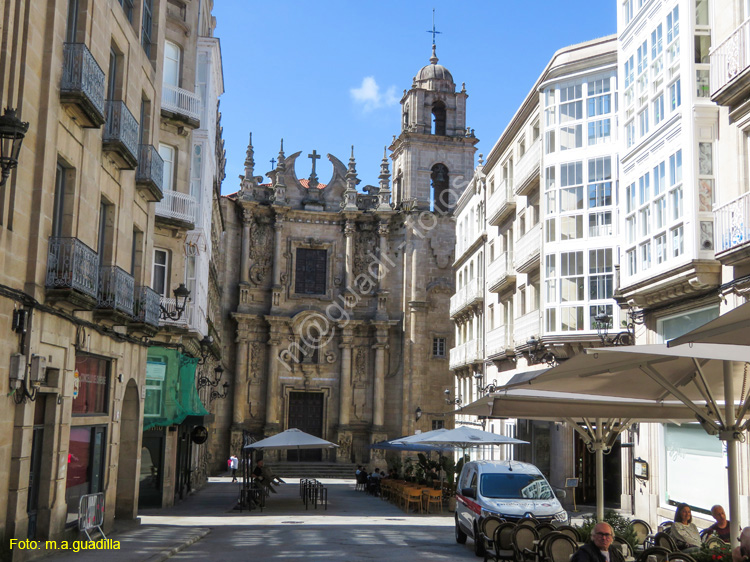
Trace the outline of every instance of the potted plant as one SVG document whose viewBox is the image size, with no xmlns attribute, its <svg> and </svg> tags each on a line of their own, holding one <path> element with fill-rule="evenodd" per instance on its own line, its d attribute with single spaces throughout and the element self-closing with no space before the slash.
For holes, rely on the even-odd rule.
<svg viewBox="0 0 750 562">
<path fill-rule="evenodd" d="M 445 474 L 444 496 L 447 498 L 449 511 L 455 511 L 456 503 L 455 493 L 456 491 L 456 485 L 455 480 L 457 475 L 459 475 L 462 468 L 467 457 L 462 457 L 456 464 L 451 457 L 441 456 L 440 459 L 440 465 Z"/>
</svg>

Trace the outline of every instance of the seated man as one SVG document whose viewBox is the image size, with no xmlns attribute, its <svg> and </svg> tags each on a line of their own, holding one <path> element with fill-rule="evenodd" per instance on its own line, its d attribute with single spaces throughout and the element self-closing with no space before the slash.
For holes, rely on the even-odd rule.
<svg viewBox="0 0 750 562">
<path fill-rule="evenodd" d="M 258 460 L 255 468 L 253 471 L 254 480 L 260 485 L 264 486 L 268 492 L 268 490 L 276 494 L 276 491 L 271 485 L 278 485 L 284 481 L 274 476 L 269 469 L 264 467 L 264 460 Z"/>
<path fill-rule="evenodd" d="M 714 505 L 711 509 L 711 513 L 714 518 L 716 523 L 707 528 L 702 534 L 710 534 L 715 533 L 722 541 L 729 543 L 730 541 L 730 526 L 729 522 L 726 518 L 725 509 L 720 505 Z"/>
<path fill-rule="evenodd" d="M 571 562 L 624 562 L 624 557 L 621 550 L 618 546 L 613 546 L 614 533 L 612 528 L 607 522 L 600 522 L 595 525 L 591 532 L 591 541 L 582 546 L 571 558 Z"/>
</svg>

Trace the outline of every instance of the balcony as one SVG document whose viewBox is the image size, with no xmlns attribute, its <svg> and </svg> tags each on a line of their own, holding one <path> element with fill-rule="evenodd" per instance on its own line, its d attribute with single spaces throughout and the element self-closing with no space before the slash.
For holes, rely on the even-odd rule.
<svg viewBox="0 0 750 562">
<path fill-rule="evenodd" d="M 161 296 L 148 286 L 140 286 L 136 288 L 134 315 L 134 322 L 145 324 L 154 327 L 158 329 L 161 312 L 159 306 Z"/>
<path fill-rule="evenodd" d="M 515 252 L 515 267 L 518 272 L 522 273 L 526 273 L 537 268 L 539 263 L 541 244 L 541 224 L 539 222 L 517 241 Z"/>
<path fill-rule="evenodd" d="M 96 252 L 76 238 L 51 237 L 49 242 L 47 272 L 45 285 L 47 290 L 47 295 L 50 300 L 68 300 L 79 308 L 92 309 L 95 305 L 97 300 L 99 265 L 99 260 Z"/>
<path fill-rule="evenodd" d="M 97 308 L 121 313 L 129 317 L 133 316 L 134 308 L 135 290 L 135 285 L 133 277 L 118 266 L 101 266 L 99 273 L 99 283 L 97 303 Z"/>
<path fill-rule="evenodd" d="M 488 290 L 494 293 L 498 293 L 511 286 L 516 282 L 516 276 L 513 261 L 513 252 L 504 252 L 488 265 Z"/>
<path fill-rule="evenodd" d="M 736 198 L 715 208 L 714 213 L 714 225 L 716 257 L 723 265 L 728 266 L 742 265 L 744 261 L 750 263 L 750 210 L 750 191 Z"/>
<path fill-rule="evenodd" d="M 514 176 L 515 186 L 515 195 L 529 195 L 539 184 L 539 180 L 541 157 L 541 151 L 540 149 L 541 143 L 538 138 L 528 149 L 518 163 L 516 167 Z"/>
<path fill-rule="evenodd" d="M 65 43 L 63 49 L 63 64 L 60 91 L 61 103 L 70 110 L 72 118 L 84 128 L 99 128 L 105 121 L 105 74 L 84 43 Z"/>
<path fill-rule="evenodd" d="M 163 196 L 162 188 L 164 163 L 156 148 L 150 145 L 140 145 L 139 150 L 138 166 L 136 170 L 136 187 L 143 192 L 147 201 L 152 202 L 158 202 L 162 200 Z"/>
<path fill-rule="evenodd" d="M 513 334 L 514 346 L 519 347 L 527 345 L 528 340 L 533 336 L 539 340 L 541 333 L 541 317 L 539 309 L 525 315 L 515 319 Z"/>
<path fill-rule="evenodd" d="M 139 127 L 138 123 L 123 101 L 110 100 L 106 102 L 106 122 L 102 138 L 104 151 L 109 153 L 120 167 L 124 169 L 135 169 L 138 161 L 139 137 Z"/>
<path fill-rule="evenodd" d="M 455 294 L 450 298 L 450 316 L 453 317 L 475 305 L 481 304 L 483 300 L 484 279 L 479 275 L 478 277 L 470 281 Z"/>
<path fill-rule="evenodd" d="M 747 98 L 750 87 L 747 78 L 750 65 L 750 18 L 748 18 L 728 37 L 710 52 L 710 89 L 712 101 L 729 107 L 731 111 L 739 107 Z"/>
<path fill-rule="evenodd" d="M 195 326 L 195 303 L 188 301 L 186 304 L 185 309 L 179 319 L 175 320 L 168 319 L 160 319 L 160 325 L 179 327 L 184 329 L 188 329 Z M 165 308 L 168 312 L 172 313 L 176 311 L 176 302 L 174 298 L 170 298 L 160 297 L 160 305 Z"/>
<path fill-rule="evenodd" d="M 155 209 L 156 219 L 187 229 L 192 229 L 197 222 L 197 214 L 198 206 L 197 201 L 193 196 L 179 192 L 169 190 L 163 193 L 163 199 L 155 204 Z"/>
<path fill-rule="evenodd" d="M 196 129 L 200 127 L 201 101 L 200 96 L 192 92 L 167 84 L 162 84 L 162 96 L 161 111 L 163 116 L 167 118 L 176 120 L 192 128 Z"/>
<path fill-rule="evenodd" d="M 516 205 L 512 187 L 512 181 L 503 180 L 497 187 L 494 193 L 490 195 L 488 203 L 488 209 L 487 216 L 492 226 L 499 226 L 505 217 L 511 214 L 515 211 Z"/>
<path fill-rule="evenodd" d="M 469 341 L 450 350 L 449 367 L 452 371 L 473 364 L 484 362 L 483 353 L 483 342 L 481 337 Z"/>
<path fill-rule="evenodd" d="M 507 333 L 506 326 L 500 326 L 487 333 L 487 341 L 486 348 L 487 358 L 506 356 L 509 348 L 513 348 L 509 343 L 509 339 Z"/>
</svg>

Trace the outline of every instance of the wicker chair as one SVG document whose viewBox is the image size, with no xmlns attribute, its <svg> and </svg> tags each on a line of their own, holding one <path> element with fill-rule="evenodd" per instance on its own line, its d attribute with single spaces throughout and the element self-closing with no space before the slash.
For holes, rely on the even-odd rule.
<svg viewBox="0 0 750 562">
<path fill-rule="evenodd" d="M 652 534 L 652 530 L 649 524 L 645 521 L 639 519 L 635 519 L 630 521 L 630 525 L 636 535 L 638 544 L 644 545 L 649 538 Z"/>
<path fill-rule="evenodd" d="M 494 550 L 494 545 L 493 543 L 495 530 L 505 521 L 499 517 L 490 515 L 481 520 L 479 527 L 479 533 L 480 537 L 476 540 L 483 540 L 484 548 L 485 553 Z"/>
<path fill-rule="evenodd" d="M 553 525 L 549 523 L 541 523 L 537 525 L 536 529 L 541 539 L 549 533 L 557 531 L 557 528 Z"/>
<path fill-rule="evenodd" d="M 648 548 L 641 552 L 638 558 L 637 557 L 637 562 L 648 562 L 649 556 L 654 556 L 657 562 L 666 562 L 668 557 L 670 553 L 667 549 L 657 546 L 655 547 Z"/>
<path fill-rule="evenodd" d="M 502 522 L 495 530 L 492 539 L 493 547 L 493 551 L 485 550 L 485 562 L 490 559 L 494 562 L 509 561 L 513 561 L 515 557 L 512 540 L 514 530 L 517 524 L 510 522 Z"/>
<path fill-rule="evenodd" d="M 527 524 L 523 525 L 517 525 L 513 531 L 512 539 L 513 549 L 515 553 L 515 558 L 517 562 L 526 562 L 535 559 L 534 541 L 538 540 L 539 536 L 535 528 Z"/>
<path fill-rule="evenodd" d="M 661 547 L 670 551 L 673 552 L 678 550 L 677 546 L 674 540 L 668 533 L 664 532 L 659 532 L 654 535 L 653 542 L 656 547 Z"/>
<path fill-rule="evenodd" d="M 631 558 L 634 558 L 633 548 L 631 546 L 624 538 L 616 534 L 613 539 L 613 544 L 617 545 L 622 551 L 624 556 Z"/>
<path fill-rule="evenodd" d="M 667 561 L 670 562 L 682 561 L 683 562 L 697 562 L 691 555 L 681 552 L 671 552 L 667 557 Z"/>
<path fill-rule="evenodd" d="M 578 529 L 572 526 L 568 525 L 564 525 L 557 528 L 557 532 L 558 531 L 570 537 L 576 542 L 581 542 L 581 538 Z"/>
<path fill-rule="evenodd" d="M 578 543 L 569 536 L 562 533 L 554 533 L 549 535 L 544 544 L 544 557 L 549 562 L 569 562 L 570 558 L 578 549 Z"/>
</svg>

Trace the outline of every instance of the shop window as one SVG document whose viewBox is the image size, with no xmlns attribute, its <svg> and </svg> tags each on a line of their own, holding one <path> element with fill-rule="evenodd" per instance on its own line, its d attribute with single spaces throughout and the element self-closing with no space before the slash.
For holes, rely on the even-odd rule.
<svg viewBox="0 0 750 562">
<path fill-rule="evenodd" d="M 108 413 L 108 399 L 110 363 L 105 359 L 84 355 L 76 355 L 76 379 L 77 395 L 73 397 L 72 408 L 73 415 L 100 415 Z"/>
<path fill-rule="evenodd" d="M 68 452 L 66 483 L 67 525 L 77 524 L 80 496 L 104 491 L 104 470 L 106 454 L 106 426 L 76 426 L 71 428 Z"/>
</svg>

